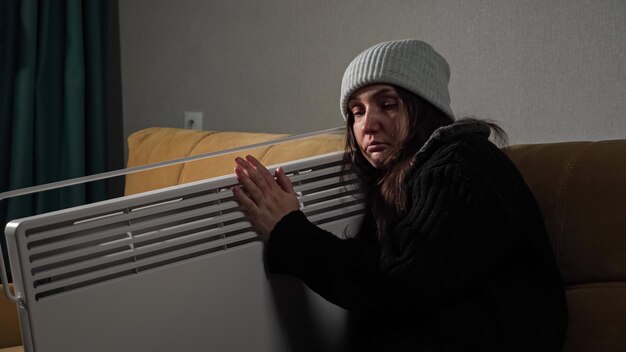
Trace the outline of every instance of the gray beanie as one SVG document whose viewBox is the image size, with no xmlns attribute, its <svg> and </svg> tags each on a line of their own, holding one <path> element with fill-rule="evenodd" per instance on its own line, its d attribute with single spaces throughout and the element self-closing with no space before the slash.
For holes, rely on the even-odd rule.
<svg viewBox="0 0 626 352">
<path fill-rule="evenodd" d="M 454 115 L 450 107 L 450 98 L 448 88 L 448 84 L 450 76 L 450 68 L 445 59 L 440 55 L 427 43 L 413 39 L 383 42 L 375 45 L 361 53 L 350 63 L 343 76 L 340 103 L 343 116 L 346 121 L 349 113 L 347 104 L 349 99 L 354 92 L 365 86 L 377 83 L 394 85 L 405 89 L 419 96 L 432 104 L 443 112 L 454 121 Z"/>
</svg>

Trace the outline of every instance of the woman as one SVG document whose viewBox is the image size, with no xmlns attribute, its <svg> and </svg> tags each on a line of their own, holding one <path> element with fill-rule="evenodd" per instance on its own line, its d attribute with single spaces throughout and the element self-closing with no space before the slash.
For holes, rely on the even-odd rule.
<svg viewBox="0 0 626 352">
<path fill-rule="evenodd" d="M 449 70 L 447 62 L 426 43 L 416 40 L 403 40 L 377 44 L 357 56 L 347 69 L 342 82 L 341 107 L 347 126 L 346 167 L 356 173 L 365 194 L 367 212 L 359 234 L 355 238 L 341 239 L 311 224 L 299 209 L 297 198 L 285 173 L 278 168 L 274 176 L 253 157 L 236 160 L 235 173 L 241 185 L 234 189 L 235 196 L 255 228 L 267 242 L 267 263 L 271 272 L 299 277 L 311 288 L 330 301 L 350 311 L 354 321 L 354 350 L 362 351 L 559 351 L 562 347 L 566 327 L 567 313 L 562 283 L 536 201 L 515 166 L 488 138 L 492 129 L 502 138 L 503 133 L 497 126 L 472 119 L 456 121 L 451 109 L 448 90 Z"/>
</svg>

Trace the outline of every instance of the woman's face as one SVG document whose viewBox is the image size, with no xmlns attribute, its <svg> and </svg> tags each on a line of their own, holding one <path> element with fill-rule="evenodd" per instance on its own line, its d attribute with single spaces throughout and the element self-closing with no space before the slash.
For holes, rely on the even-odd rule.
<svg viewBox="0 0 626 352">
<path fill-rule="evenodd" d="M 377 169 L 382 169 L 391 147 L 403 142 L 406 137 L 406 114 L 396 90 L 393 86 L 382 84 L 377 84 L 364 87 L 356 91 L 348 101 L 348 108 L 355 119 L 352 128 L 358 145 L 364 157 Z"/>
</svg>

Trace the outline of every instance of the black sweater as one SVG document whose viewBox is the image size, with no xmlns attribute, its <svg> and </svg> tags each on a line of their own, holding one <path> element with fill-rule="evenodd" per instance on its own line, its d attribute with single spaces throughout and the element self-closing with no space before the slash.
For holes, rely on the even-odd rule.
<svg viewBox="0 0 626 352">
<path fill-rule="evenodd" d="M 561 351 L 567 322 L 567 312 L 562 282 L 537 203 L 514 164 L 488 140 L 488 126 L 475 122 L 460 122 L 437 130 L 417 155 L 414 169 L 408 181 L 411 196 L 408 213 L 378 240 L 371 229 L 363 228 L 360 236 L 343 240 L 310 223 L 301 211 L 289 213 L 274 228 L 267 246 L 267 259 L 270 272 L 296 276 L 325 298 L 351 312 L 353 320 L 355 351 Z"/>
</svg>

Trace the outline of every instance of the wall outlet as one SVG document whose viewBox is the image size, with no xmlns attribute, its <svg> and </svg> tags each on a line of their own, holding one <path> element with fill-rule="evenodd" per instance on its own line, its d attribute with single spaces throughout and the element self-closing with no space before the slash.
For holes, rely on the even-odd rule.
<svg viewBox="0 0 626 352">
<path fill-rule="evenodd" d="M 185 111 L 184 114 L 184 129 L 202 130 L 203 128 L 203 113 L 201 112 L 195 112 Z"/>
</svg>

